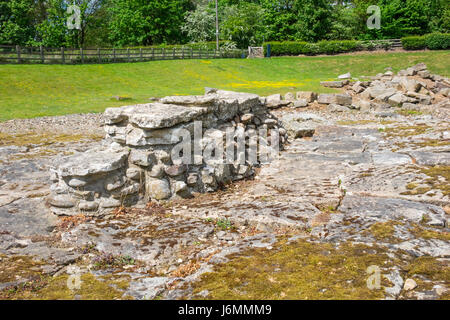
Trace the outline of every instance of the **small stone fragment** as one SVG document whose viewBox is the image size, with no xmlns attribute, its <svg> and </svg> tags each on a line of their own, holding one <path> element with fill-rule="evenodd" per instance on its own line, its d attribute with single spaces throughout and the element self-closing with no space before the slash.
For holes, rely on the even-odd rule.
<svg viewBox="0 0 450 320">
<path fill-rule="evenodd" d="M 406 291 L 410 291 L 416 288 L 417 287 L 417 283 L 412 279 L 408 278 L 410 279 L 406 279 L 406 281 L 405 281 L 403 289 Z"/>
</svg>

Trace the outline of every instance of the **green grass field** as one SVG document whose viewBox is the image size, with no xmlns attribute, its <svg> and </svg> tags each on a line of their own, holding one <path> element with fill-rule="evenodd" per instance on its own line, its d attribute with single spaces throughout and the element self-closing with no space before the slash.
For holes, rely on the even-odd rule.
<svg viewBox="0 0 450 320">
<path fill-rule="evenodd" d="M 396 71 L 420 62 L 425 62 L 433 73 L 450 76 L 450 50 L 406 53 L 383 53 L 314 57 L 285 57 L 266 59 L 250 59 L 190 60 L 160 61 L 128 64 L 80 65 L 0 65 L 0 121 L 16 118 L 25 118 L 76 113 L 101 112 L 108 107 L 147 102 L 149 97 L 159 97 L 170 95 L 202 94 L 205 86 L 237 91 L 251 92 L 263 95 L 293 91 L 310 90 L 320 92 L 331 92 L 319 85 L 320 81 L 332 79 L 343 73 L 350 71 L 354 77 L 375 75 L 389 66 Z M 126 101 L 114 101 L 111 96 L 127 96 L 133 99 Z"/>
</svg>

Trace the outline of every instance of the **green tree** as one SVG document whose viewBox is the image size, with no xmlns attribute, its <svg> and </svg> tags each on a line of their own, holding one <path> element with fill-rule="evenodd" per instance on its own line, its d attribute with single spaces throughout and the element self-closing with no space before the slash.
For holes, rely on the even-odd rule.
<svg viewBox="0 0 450 320">
<path fill-rule="evenodd" d="M 264 23 L 266 27 L 266 39 L 275 41 L 290 40 L 301 40 L 314 42 L 326 38 L 331 28 L 332 9 L 331 0 L 261 0 L 261 4 L 265 11 L 264 19 Z"/>
<path fill-rule="evenodd" d="M 297 0 L 294 4 L 294 11 L 296 12 L 298 20 L 295 26 L 297 30 L 295 37 L 299 40 L 314 42 L 327 38 L 327 35 L 331 29 L 331 24 L 332 8 L 330 0 Z"/>
<path fill-rule="evenodd" d="M 36 26 L 36 36 L 33 45 L 41 44 L 47 47 L 75 46 L 72 40 L 74 37 L 75 32 L 73 31 L 69 33 L 67 26 L 67 2 L 63 0 L 50 0 L 47 2 L 46 17 L 41 23 Z"/>
<path fill-rule="evenodd" d="M 11 44 L 24 45 L 32 40 L 35 32 L 33 23 L 34 19 L 34 0 L 0 0 L 0 44 Z"/>
<path fill-rule="evenodd" d="M 266 30 L 265 39 L 275 41 L 294 40 L 297 32 L 296 26 L 298 19 L 296 12 L 294 12 L 294 6 L 295 0 L 264 0 L 261 2 L 264 9 L 264 15 L 263 19 Z"/>
<path fill-rule="evenodd" d="M 224 7 L 222 20 L 220 27 L 221 35 L 222 39 L 229 40 L 237 44 L 238 47 L 245 48 L 251 45 L 261 45 L 265 34 L 265 27 L 262 19 L 260 18 L 264 16 L 264 11 L 262 7 L 257 4 L 245 2 L 238 4 Z"/>
<path fill-rule="evenodd" d="M 327 39 L 332 40 L 350 40 L 358 38 L 358 18 L 356 13 L 354 7 L 348 4 L 344 3 L 342 4 L 336 4 L 332 12 L 332 16 L 331 29 L 328 35 L 327 34 Z"/>
<path fill-rule="evenodd" d="M 147 45 L 165 43 L 182 43 L 186 38 L 182 35 L 181 27 L 184 22 L 184 18 L 185 14 L 188 10 L 193 9 L 192 3 L 188 0 L 111 0 L 111 5 L 109 9 L 111 16 L 109 24 L 110 39 L 115 44 L 120 46 L 131 45 Z"/>
<path fill-rule="evenodd" d="M 182 27 L 182 31 L 186 34 L 189 41 L 194 42 L 202 42 L 211 41 L 215 39 L 215 12 L 209 6 L 205 5 L 200 5 L 193 11 L 191 11 L 186 14 L 185 21 L 184 25 Z"/>
<path fill-rule="evenodd" d="M 354 0 L 355 10 L 357 17 L 357 29 L 358 37 L 362 39 L 376 39 L 399 38 L 410 35 L 421 35 L 435 31 L 441 31 L 446 32 L 446 20 L 445 16 L 448 11 L 450 4 L 449 0 L 379 0 L 375 3 L 371 0 Z M 368 15 L 366 11 L 369 6 L 375 4 L 381 8 L 381 29 L 377 29 L 369 30 L 366 25 Z"/>
</svg>

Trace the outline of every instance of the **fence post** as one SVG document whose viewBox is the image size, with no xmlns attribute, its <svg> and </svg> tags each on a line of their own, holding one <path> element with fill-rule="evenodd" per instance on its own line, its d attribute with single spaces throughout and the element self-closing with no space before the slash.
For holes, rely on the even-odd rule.
<svg viewBox="0 0 450 320">
<path fill-rule="evenodd" d="M 80 48 L 81 63 L 84 64 L 84 59 L 83 48 Z"/>
<path fill-rule="evenodd" d="M 271 44 L 267 44 L 267 58 L 270 58 L 271 54 Z"/>
<path fill-rule="evenodd" d="M 163 58 L 164 61 L 165 59 L 165 48 L 162 48 Z"/>
<path fill-rule="evenodd" d="M 40 53 L 41 61 L 44 65 L 45 61 L 44 54 L 43 46 L 41 45 L 40 45 Z"/>
<path fill-rule="evenodd" d="M 115 64 L 116 60 L 116 50 L 117 49 L 113 48 L 113 61 Z"/>
<path fill-rule="evenodd" d="M 131 49 L 127 48 L 127 57 L 129 63 L 130 61 L 130 50 Z"/>
<path fill-rule="evenodd" d="M 193 49 L 191 46 L 190 51 L 190 57 L 192 60 L 193 56 Z"/>
<path fill-rule="evenodd" d="M 98 60 L 100 64 L 102 60 L 101 59 L 101 49 L 99 48 L 97 49 L 98 59 Z"/>
<path fill-rule="evenodd" d="M 141 47 L 140 49 L 140 60 L 142 63 L 143 59 L 143 51 Z"/>
<path fill-rule="evenodd" d="M 17 60 L 20 65 L 21 61 L 20 46 L 18 45 L 16 45 L 17 59 Z"/>
<path fill-rule="evenodd" d="M 64 47 L 61 47 L 61 58 L 62 64 L 65 64 L 65 60 Z"/>
<path fill-rule="evenodd" d="M 173 51 L 173 59 L 177 58 L 176 57 L 176 50 L 174 46 Z"/>
<path fill-rule="evenodd" d="M 154 60 L 155 52 L 154 53 L 154 48 L 152 48 L 152 60 Z"/>
</svg>

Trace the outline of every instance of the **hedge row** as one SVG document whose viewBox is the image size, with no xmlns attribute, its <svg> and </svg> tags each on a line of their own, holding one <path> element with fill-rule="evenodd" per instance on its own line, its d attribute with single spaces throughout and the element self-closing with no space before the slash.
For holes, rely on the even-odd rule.
<svg viewBox="0 0 450 320">
<path fill-rule="evenodd" d="M 264 43 L 265 56 L 267 53 L 267 45 L 271 44 L 271 56 L 296 55 L 336 54 L 356 51 L 382 49 L 388 50 L 392 47 L 392 43 L 388 40 L 361 41 L 351 40 L 345 40 L 343 41 L 323 41 L 316 43 L 299 42 L 295 41 L 275 42 L 268 42 Z M 423 36 L 415 36 L 402 38 L 402 46 L 407 50 L 432 49 L 430 50 L 446 49 L 450 49 L 450 34 L 434 33 Z"/>
<path fill-rule="evenodd" d="M 212 50 L 216 49 L 216 42 L 214 41 L 212 42 L 208 42 L 190 43 L 182 45 L 178 44 L 174 45 L 170 45 L 164 44 L 152 46 L 142 46 L 130 47 L 130 49 L 149 48 L 164 48 L 168 50 L 175 48 L 176 49 L 187 48 L 191 48 L 195 50 Z M 229 41 L 225 40 L 221 40 L 219 43 L 219 47 L 222 48 L 228 48 L 232 47 L 232 43 Z"/>
<path fill-rule="evenodd" d="M 294 41 L 276 42 L 268 42 L 264 43 L 265 54 L 267 54 L 267 45 L 270 44 L 271 48 L 271 56 L 294 55 L 301 55 L 334 54 L 365 50 L 372 50 L 381 48 L 388 49 L 392 46 L 392 43 L 388 41 L 364 41 L 348 40 L 338 41 L 334 40 L 332 41 L 321 41 L 317 43 L 298 42 Z"/>
<path fill-rule="evenodd" d="M 405 50 L 416 50 L 427 49 L 433 50 L 446 49 L 450 49 L 450 34 L 437 33 L 434 33 L 423 36 L 416 36 L 406 37 L 402 38 L 402 44 Z"/>
<path fill-rule="evenodd" d="M 358 42 L 349 40 L 350 41 L 323 41 L 316 43 L 298 42 L 294 41 L 278 42 L 268 42 L 264 43 L 265 54 L 267 51 L 267 45 L 270 44 L 271 48 L 271 56 L 292 55 L 298 55 L 302 54 L 306 55 L 325 54 L 332 54 L 348 52 L 355 51 L 358 45 Z"/>
</svg>

